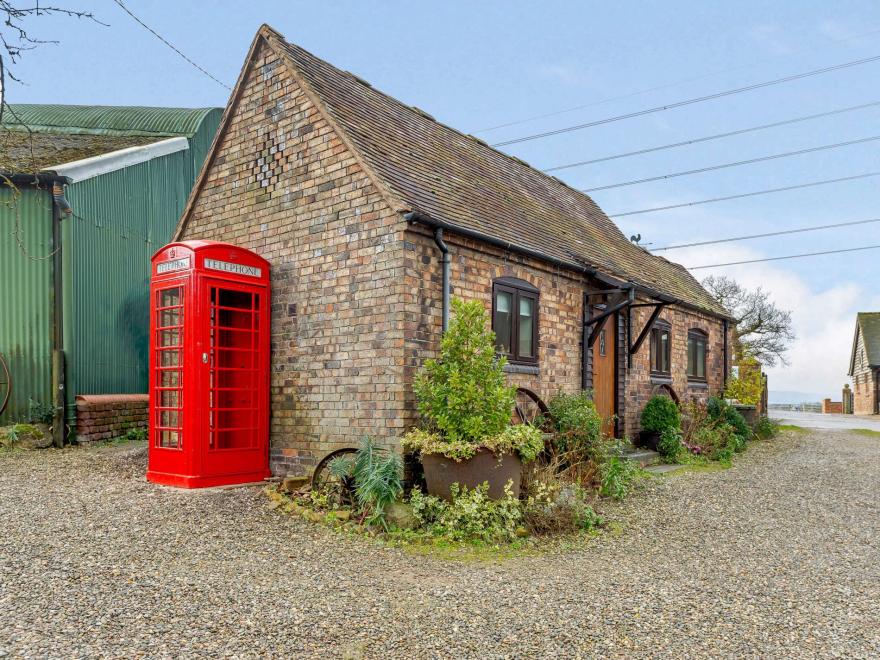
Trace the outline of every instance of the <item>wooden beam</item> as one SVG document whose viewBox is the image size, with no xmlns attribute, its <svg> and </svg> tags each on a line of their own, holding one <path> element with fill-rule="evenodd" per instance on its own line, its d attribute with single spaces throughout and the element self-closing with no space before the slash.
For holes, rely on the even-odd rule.
<svg viewBox="0 0 880 660">
<path fill-rule="evenodd" d="M 647 337 L 654 323 L 662 310 L 668 303 L 662 302 L 656 303 L 655 308 L 638 337 L 635 343 L 630 346 L 629 354 L 631 355 L 636 354 Z"/>
</svg>

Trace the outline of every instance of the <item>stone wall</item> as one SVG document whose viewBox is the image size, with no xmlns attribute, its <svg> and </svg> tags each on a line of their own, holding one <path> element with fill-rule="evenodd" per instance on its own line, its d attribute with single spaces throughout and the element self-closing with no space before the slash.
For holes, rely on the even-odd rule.
<svg viewBox="0 0 880 660">
<path fill-rule="evenodd" d="M 270 464 L 275 474 L 304 472 L 332 448 L 356 444 L 368 433 L 393 445 L 404 426 L 403 329 L 402 258 L 405 221 L 387 205 L 341 139 L 271 48 L 258 44 L 257 61 L 245 75 L 244 89 L 225 132 L 221 134 L 216 158 L 207 165 L 205 179 L 181 238 L 220 240 L 251 249 L 272 263 L 272 347 Z"/>
<path fill-rule="evenodd" d="M 104 395 L 79 395 L 74 399 L 77 410 L 77 442 L 86 443 L 123 436 L 132 428 L 146 428 L 148 423 L 148 412 L 149 398 L 147 394 L 108 394 Z"/>
</svg>

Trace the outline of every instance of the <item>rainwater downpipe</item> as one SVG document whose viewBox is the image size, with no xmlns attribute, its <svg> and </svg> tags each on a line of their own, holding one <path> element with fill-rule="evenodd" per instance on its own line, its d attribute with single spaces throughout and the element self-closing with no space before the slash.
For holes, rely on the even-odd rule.
<svg viewBox="0 0 880 660">
<path fill-rule="evenodd" d="M 62 447 L 65 439 L 66 417 L 66 371 L 64 347 L 64 317 L 62 232 L 61 223 L 63 215 L 71 214 L 72 210 L 64 194 L 64 181 L 52 181 L 52 233 L 53 255 L 53 353 L 52 359 L 54 410 L 52 427 L 53 433 L 53 442 L 56 447 Z"/>
<path fill-rule="evenodd" d="M 445 333 L 448 327 L 450 304 L 450 280 L 451 260 L 448 247 L 443 240 L 443 227 L 435 227 L 433 234 L 434 242 L 441 253 L 442 273 L 442 308 L 441 323 L 442 333 Z"/>
</svg>

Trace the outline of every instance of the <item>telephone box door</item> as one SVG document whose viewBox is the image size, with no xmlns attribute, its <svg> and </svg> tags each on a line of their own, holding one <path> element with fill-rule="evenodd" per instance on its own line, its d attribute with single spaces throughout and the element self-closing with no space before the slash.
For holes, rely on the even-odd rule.
<svg viewBox="0 0 880 660">
<path fill-rule="evenodd" d="M 202 300 L 206 306 L 202 311 L 204 341 L 200 358 L 202 409 L 206 411 L 203 421 L 207 426 L 202 435 L 206 440 L 202 446 L 202 471 L 205 476 L 256 473 L 265 470 L 266 449 L 261 439 L 266 437 L 268 428 L 268 412 L 265 401 L 268 384 L 268 342 L 268 304 L 266 288 L 218 279 L 204 278 L 200 282 Z"/>
</svg>

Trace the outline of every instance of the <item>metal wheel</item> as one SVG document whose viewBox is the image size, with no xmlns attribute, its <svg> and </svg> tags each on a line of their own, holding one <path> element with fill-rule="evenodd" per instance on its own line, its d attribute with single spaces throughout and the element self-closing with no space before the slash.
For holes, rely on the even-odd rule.
<svg viewBox="0 0 880 660">
<path fill-rule="evenodd" d="M 539 426 L 543 430 L 548 431 L 552 430 L 552 422 L 549 410 L 547 406 L 539 396 L 527 388 L 518 387 L 516 392 L 515 405 L 512 418 L 513 424 L 531 424 Z"/>
<path fill-rule="evenodd" d="M 12 381 L 10 371 L 2 353 L 0 353 L 0 414 L 1 416 L 7 406 L 11 396 L 12 386 Z"/>
<path fill-rule="evenodd" d="M 350 476 L 342 476 L 333 473 L 329 465 L 336 459 L 347 459 L 352 460 L 357 452 L 356 448 L 349 447 L 336 450 L 328 454 L 318 463 L 312 475 L 311 484 L 313 492 L 326 494 L 334 505 L 344 505 L 353 503 L 354 487 L 354 479 Z"/>
</svg>

